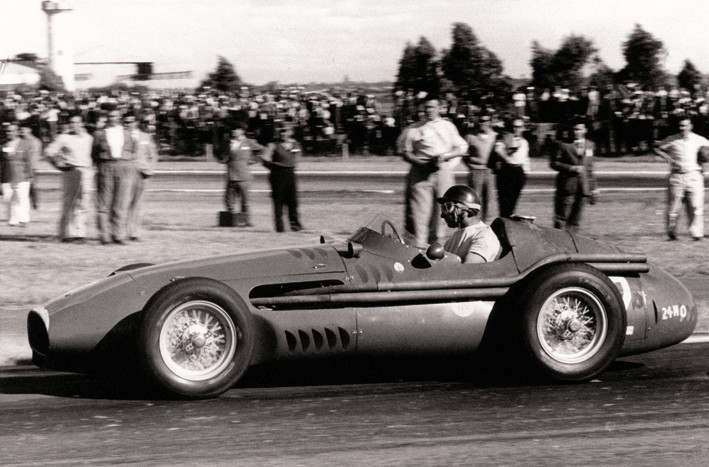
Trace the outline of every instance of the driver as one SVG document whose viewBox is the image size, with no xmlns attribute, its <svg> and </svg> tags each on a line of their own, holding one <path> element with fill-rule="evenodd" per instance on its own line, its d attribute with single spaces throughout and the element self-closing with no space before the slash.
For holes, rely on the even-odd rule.
<svg viewBox="0 0 709 467">
<path fill-rule="evenodd" d="M 493 261 L 501 250 L 500 241 L 490 227 L 483 222 L 478 216 L 481 209 L 480 199 L 476 191 L 465 185 L 454 185 L 448 189 L 442 197 L 435 199 L 441 206 L 441 216 L 450 228 L 457 229 L 444 246 L 445 251 L 460 256 L 462 263 L 480 263 Z"/>
</svg>

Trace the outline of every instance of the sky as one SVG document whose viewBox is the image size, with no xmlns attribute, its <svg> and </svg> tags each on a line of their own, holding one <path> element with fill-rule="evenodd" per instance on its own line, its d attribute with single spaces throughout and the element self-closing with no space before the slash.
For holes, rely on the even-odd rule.
<svg viewBox="0 0 709 467">
<path fill-rule="evenodd" d="M 185 87 L 194 86 L 214 68 L 220 55 L 230 61 L 243 81 L 257 85 L 275 81 L 281 84 L 342 81 L 346 77 L 352 81 L 394 81 L 404 48 L 424 36 L 439 50 L 450 47 L 452 26 L 456 22 L 468 23 L 484 46 L 494 52 L 503 63 L 505 74 L 515 78 L 531 77 L 529 64 L 532 42 L 536 40 L 544 47 L 555 50 L 569 34 L 582 34 L 593 41 L 605 63 L 616 71 L 623 67 L 622 44 L 637 24 L 663 42 L 668 52 L 666 67 L 671 73 L 677 73 L 687 58 L 703 73 L 709 73 L 709 2 L 704 0 L 168 0 L 67 0 L 73 9 L 66 18 L 72 25 L 72 40 L 75 62 L 100 61 L 154 61 L 154 72 L 192 71 L 192 80 L 181 80 Z M 23 51 L 47 57 L 47 22 L 39 0 L 0 0 L 0 58 L 10 58 Z M 96 80 L 112 80 L 112 75 L 134 73 L 133 67 L 82 66 L 76 72 L 87 72 Z"/>
</svg>

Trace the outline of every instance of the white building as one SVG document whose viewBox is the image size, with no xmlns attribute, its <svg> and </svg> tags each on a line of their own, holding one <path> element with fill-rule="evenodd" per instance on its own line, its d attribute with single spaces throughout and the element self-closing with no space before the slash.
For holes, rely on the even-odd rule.
<svg viewBox="0 0 709 467">
<path fill-rule="evenodd" d="M 0 61 L 0 91 L 5 91 L 14 89 L 16 86 L 24 84 L 32 86 L 37 84 L 40 79 L 39 71 L 32 67 L 26 66 L 16 63 L 4 61 Z"/>
</svg>

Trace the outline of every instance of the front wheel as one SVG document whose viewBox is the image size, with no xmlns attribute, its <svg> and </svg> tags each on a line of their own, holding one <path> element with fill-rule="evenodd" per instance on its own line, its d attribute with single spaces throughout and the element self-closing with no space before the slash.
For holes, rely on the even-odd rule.
<svg viewBox="0 0 709 467">
<path fill-rule="evenodd" d="M 551 379 L 563 381 L 579 381 L 588 380 L 602 371 L 616 358 L 624 342 L 626 326 L 626 315 L 619 292 L 609 279 L 599 271 L 584 264 L 564 264 L 544 271 L 524 288 L 525 302 L 520 322 L 521 334 L 521 354 L 532 367 Z"/>
<path fill-rule="evenodd" d="M 179 280 L 158 292 L 147 305 L 140 325 L 138 342 L 147 375 L 161 388 L 174 395 L 191 398 L 215 397 L 232 387 L 248 368 L 254 348 L 254 328 L 252 316 L 239 296 L 232 289 L 221 283 L 207 278 L 190 278 Z"/>
</svg>

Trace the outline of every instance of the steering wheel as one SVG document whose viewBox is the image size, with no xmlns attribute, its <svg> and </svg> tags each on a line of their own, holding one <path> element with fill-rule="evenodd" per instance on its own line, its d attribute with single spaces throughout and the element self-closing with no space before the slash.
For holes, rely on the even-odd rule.
<svg viewBox="0 0 709 467">
<path fill-rule="evenodd" d="M 388 220 L 383 220 L 381 227 L 381 234 L 392 239 L 399 242 L 399 243 L 404 244 L 404 241 L 396 229 L 392 222 Z M 387 230 L 392 231 L 387 235 Z"/>
</svg>

